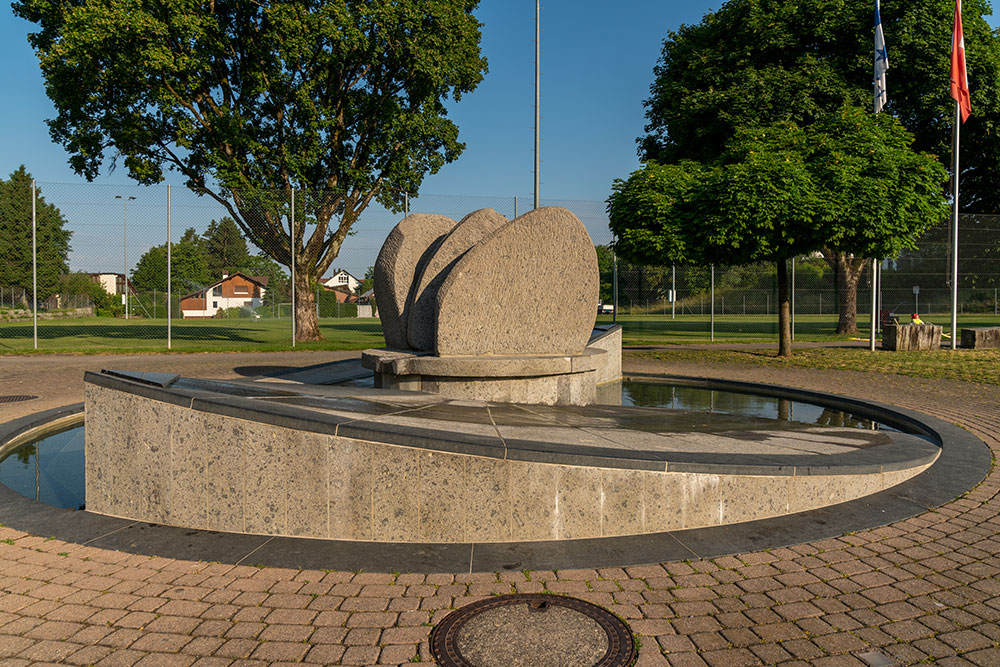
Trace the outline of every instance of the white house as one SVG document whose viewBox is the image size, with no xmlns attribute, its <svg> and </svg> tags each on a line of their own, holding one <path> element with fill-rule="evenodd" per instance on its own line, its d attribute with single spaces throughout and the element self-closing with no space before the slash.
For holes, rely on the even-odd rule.
<svg viewBox="0 0 1000 667">
<path fill-rule="evenodd" d="M 357 287 L 361 281 L 345 270 L 341 269 L 336 271 L 330 278 L 321 283 L 327 287 L 332 288 L 346 286 L 352 294 L 356 292 Z"/>
<path fill-rule="evenodd" d="M 183 318 L 210 318 L 215 316 L 218 311 L 235 307 L 239 308 L 246 307 L 253 309 L 262 305 L 262 300 L 268 280 L 265 276 L 247 276 L 239 271 L 231 275 L 224 274 L 222 279 L 196 292 L 183 296 L 180 301 L 180 308 Z"/>
</svg>

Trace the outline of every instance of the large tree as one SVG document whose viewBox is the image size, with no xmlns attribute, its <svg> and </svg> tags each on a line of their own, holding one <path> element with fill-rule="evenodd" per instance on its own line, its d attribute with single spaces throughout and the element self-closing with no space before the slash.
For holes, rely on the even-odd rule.
<svg viewBox="0 0 1000 667">
<path fill-rule="evenodd" d="M 773 261 L 777 267 L 779 314 L 779 356 L 791 355 L 790 301 L 787 260 L 832 245 L 848 245 L 871 256 L 892 256 L 912 246 L 918 235 L 948 212 L 941 188 L 947 173 L 932 155 L 912 151 L 912 137 L 890 115 L 873 116 L 855 107 L 847 106 L 804 127 L 786 121 L 767 126 L 737 129 L 719 157 L 707 162 L 683 161 L 665 165 L 652 160 L 625 181 L 616 181 L 608 206 L 611 230 L 619 237 L 615 247 L 623 255 L 642 262 L 691 262 L 704 265 Z"/>
<path fill-rule="evenodd" d="M 696 25 L 684 26 L 666 37 L 646 108 L 646 134 L 639 139 L 641 158 L 665 163 L 717 160 L 738 129 L 787 121 L 806 127 L 846 104 L 872 109 L 872 3 L 861 0 L 731 0 Z M 884 112 L 895 115 L 915 137 L 914 149 L 935 153 L 944 165 L 950 159 L 952 104 L 947 85 L 954 0 L 883 0 L 881 14 L 889 52 L 888 106 Z M 969 212 L 995 212 L 1000 204 L 1000 42 L 983 17 L 992 11 L 987 0 L 967 0 L 963 5 L 963 22 L 974 115 L 963 127 L 962 209 Z M 838 332 L 856 332 L 856 287 L 867 263 L 859 248 L 845 243 L 820 248 L 837 276 L 841 302 Z"/>
<path fill-rule="evenodd" d="M 32 176 L 22 164 L 7 180 L 0 179 L 0 287 L 20 287 L 26 295 L 30 295 L 34 284 L 32 250 Z M 38 297 L 40 301 L 58 290 L 60 276 L 68 272 L 68 257 L 72 232 L 63 228 L 66 221 L 59 209 L 43 200 L 40 188 L 35 189 L 35 236 Z"/>
<path fill-rule="evenodd" d="M 475 89 L 487 67 L 479 49 L 480 27 L 473 14 L 477 0 L 269 0 L 136 0 L 125 5 L 115 0 L 17 0 L 14 12 L 40 27 L 30 36 L 57 116 L 49 122 L 52 136 L 69 151 L 72 168 L 89 179 L 98 175 L 108 157 L 121 159 L 130 176 L 142 184 L 157 183 L 166 169 L 180 171 L 189 187 L 220 202 L 254 245 L 295 271 L 297 332 L 300 340 L 320 338 L 310 285 L 330 267 L 355 221 L 373 200 L 398 212 L 406 194 L 415 195 L 424 177 L 459 156 L 458 128 L 446 118 L 445 101 Z M 289 206 L 295 192 L 295 212 Z"/>
</svg>

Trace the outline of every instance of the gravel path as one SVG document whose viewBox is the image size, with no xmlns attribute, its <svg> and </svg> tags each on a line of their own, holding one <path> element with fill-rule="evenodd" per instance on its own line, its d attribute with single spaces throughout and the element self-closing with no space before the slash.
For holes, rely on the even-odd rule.
<svg viewBox="0 0 1000 667">
<path fill-rule="evenodd" d="M 432 627 L 448 610 L 495 593 L 548 591 L 574 595 L 605 606 L 627 619 L 642 641 L 639 665 L 886 665 L 936 661 L 944 665 L 1000 665 L 1000 475 L 993 471 L 976 489 L 943 507 L 889 526 L 791 547 L 712 559 L 602 569 L 460 574 L 409 574 L 286 570 L 162 559 L 101 550 L 0 528 L 0 665 L 64 664 L 131 665 L 398 664 L 429 661 L 426 639 Z M 969 429 L 996 451 L 1000 448 L 1000 392 L 996 387 L 850 372 L 700 365 L 626 359 L 626 371 L 667 373 L 775 383 L 893 403 L 940 417 Z M 357 353 L 285 353 L 281 354 L 0 358 L 0 394 L 37 393 L 36 401 L 0 406 L 0 420 L 81 400 L 83 368 L 171 369 L 197 377 L 231 377 L 248 374 L 248 367 L 308 365 Z"/>
</svg>

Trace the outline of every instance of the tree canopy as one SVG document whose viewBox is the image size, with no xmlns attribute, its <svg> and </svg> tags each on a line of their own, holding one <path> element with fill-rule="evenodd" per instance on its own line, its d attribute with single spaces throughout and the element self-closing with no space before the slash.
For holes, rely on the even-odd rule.
<svg viewBox="0 0 1000 667">
<path fill-rule="evenodd" d="M 90 180 L 98 175 L 108 159 L 121 161 L 131 177 L 143 184 L 160 182 L 166 169 L 181 172 L 188 186 L 221 202 L 249 240 L 283 265 L 295 264 L 298 283 L 296 311 L 300 339 L 319 338 L 309 283 L 329 269 L 354 222 L 373 200 L 400 211 L 405 194 L 415 195 L 426 173 L 433 173 L 462 153 L 457 127 L 446 116 L 445 101 L 474 90 L 487 68 L 479 49 L 480 27 L 473 14 L 477 0 L 274 0 L 264 3 L 241 0 L 135 0 L 127 9 L 106 0 L 18 0 L 14 11 L 40 28 L 29 36 L 57 114 L 49 123 L 52 136 L 68 150 L 72 167 Z M 294 234 L 290 232 L 292 190 L 307 193 L 297 197 Z"/>
<path fill-rule="evenodd" d="M 679 169 L 650 175 L 670 197 L 701 178 L 727 164 L 731 177 L 736 177 L 733 149 L 758 130 L 770 128 L 771 139 L 796 127 L 807 142 L 829 135 L 820 126 L 853 113 L 872 115 L 872 6 L 859 0 L 731 0 L 699 22 L 667 34 L 646 104 L 646 134 L 638 139 L 640 156 L 647 165 L 673 165 Z M 943 166 L 950 158 L 952 104 L 947 84 L 954 3 L 950 0 L 885 0 L 881 12 L 890 58 L 888 106 L 882 115 L 892 115 L 914 136 L 899 164 L 879 160 L 887 171 L 856 169 L 837 161 L 844 145 L 831 154 L 833 168 L 823 174 L 812 168 L 812 180 L 824 175 L 824 188 L 842 190 L 842 201 L 833 209 L 842 219 L 831 227 L 831 218 L 812 218 L 804 225 L 823 230 L 818 248 L 836 271 L 841 302 L 838 332 L 856 331 L 856 288 L 867 257 L 889 257 L 913 242 L 915 232 L 927 224 L 922 218 L 905 223 L 899 213 L 914 201 L 895 201 L 897 210 L 886 217 L 886 198 L 897 199 L 900 194 L 890 189 L 900 179 L 896 171 L 918 154 L 933 153 Z M 973 96 L 974 115 L 963 127 L 962 209 L 994 211 L 1000 202 L 1000 138 L 996 130 L 1000 112 L 1000 42 L 982 16 L 991 12 L 986 0 L 969 0 L 963 8 L 969 76 L 975 82 Z M 814 211 L 795 161 L 766 164 L 767 157 L 747 153 L 763 181 L 756 193 L 745 179 L 740 201 L 748 207 L 754 197 L 768 202 L 766 215 L 779 213 L 773 206 L 799 203 Z M 656 242 L 674 249 L 675 257 L 660 256 L 657 262 L 676 261 L 706 239 L 675 235 L 667 245 L 666 230 Z M 849 132 L 861 145 L 882 139 L 861 127 Z M 784 240 L 801 246 L 809 231 L 801 228 Z M 789 180 L 774 191 L 763 185 L 779 175 Z M 760 240 L 759 255 L 776 242 L 764 235 Z M 745 246 L 729 257 L 746 257 Z M 743 179 L 753 178 L 753 170 L 743 172 Z"/>
<path fill-rule="evenodd" d="M 687 161 L 664 165 L 652 160 L 625 181 L 616 181 L 608 206 L 611 230 L 619 237 L 615 247 L 624 255 L 645 262 L 691 262 L 699 264 L 737 264 L 770 261 L 778 265 L 780 354 L 790 354 L 790 320 L 788 310 L 786 260 L 830 246 L 847 246 L 867 256 L 891 256 L 912 246 L 919 233 L 948 213 L 941 187 L 947 173 L 933 156 L 911 150 L 912 137 L 890 115 L 873 116 L 854 107 L 846 107 L 805 127 L 786 122 L 760 127 L 738 128 L 719 158 L 707 163 Z"/>
<path fill-rule="evenodd" d="M 646 105 L 646 134 L 638 139 L 641 158 L 667 163 L 686 159 L 704 161 L 718 157 L 738 127 L 767 125 L 782 121 L 808 126 L 847 104 L 868 110 L 872 109 L 873 4 L 863 0 L 731 0 L 696 25 L 686 25 L 666 36 Z M 915 136 L 914 149 L 936 154 L 943 165 L 949 166 L 953 103 L 947 90 L 954 0 L 882 0 L 881 14 L 890 60 L 887 113 L 895 116 Z M 963 26 L 968 71 L 972 89 L 973 116 L 962 127 L 962 211 L 1000 212 L 1000 40 L 983 17 L 993 12 L 987 0 L 963 1 Z"/>
<path fill-rule="evenodd" d="M 31 175 L 22 164 L 7 180 L 0 179 L 0 286 L 21 288 L 30 295 L 33 287 Z M 35 199 L 38 299 L 44 299 L 58 290 L 60 277 L 68 271 L 68 258 L 72 232 L 63 228 L 66 221 L 59 209 L 53 205 L 46 202 L 36 186 Z"/>
</svg>

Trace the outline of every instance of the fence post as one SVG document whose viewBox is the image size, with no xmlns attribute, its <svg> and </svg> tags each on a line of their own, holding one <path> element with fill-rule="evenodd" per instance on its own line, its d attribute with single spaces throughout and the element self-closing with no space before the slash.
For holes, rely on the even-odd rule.
<svg viewBox="0 0 1000 667">
<path fill-rule="evenodd" d="M 167 295 L 166 299 L 167 313 L 167 346 L 168 350 L 172 349 L 172 293 L 171 250 L 172 246 L 171 241 L 171 186 L 169 183 L 167 186 L 167 257 Z"/>
<path fill-rule="evenodd" d="M 616 252 L 612 248 L 613 264 L 613 276 L 612 285 L 613 291 L 612 295 L 613 305 L 613 324 L 617 323 L 618 297 L 618 273 L 617 256 Z M 515 210 L 516 208 L 516 196 L 515 198 Z"/>
<path fill-rule="evenodd" d="M 711 265 L 710 294 L 710 339 L 713 343 L 715 339 L 714 333 L 715 313 L 715 283 L 714 264 Z"/>
<path fill-rule="evenodd" d="M 671 290 L 672 294 L 671 307 L 671 318 L 675 320 L 676 298 L 676 268 L 675 264 L 672 264 L 672 286 Z"/>
<path fill-rule="evenodd" d="M 795 259 L 794 256 L 791 260 L 791 269 L 790 312 L 790 318 L 791 340 L 794 340 L 795 336 Z"/>
<path fill-rule="evenodd" d="M 514 218 L 516 219 L 518 216 L 518 197 L 514 195 Z"/>
<path fill-rule="evenodd" d="M 37 296 L 37 238 L 36 191 L 36 180 L 32 179 L 31 191 L 32 229 L 32 260 L 33 282 L 33 343 L 34 349 L 38 349 L 37 319 L 38 321 Z"/>
<path fill-rule="evenodd" d="M 879 313 L 878 310 L 878 287 L 877 283 L 878 273 L 878 260 L 873 258 L 871 272 L 871 315 L 870 330 L 869 351 L 875 351 L 875 342 L 877 330 Z"/>
</svg>

